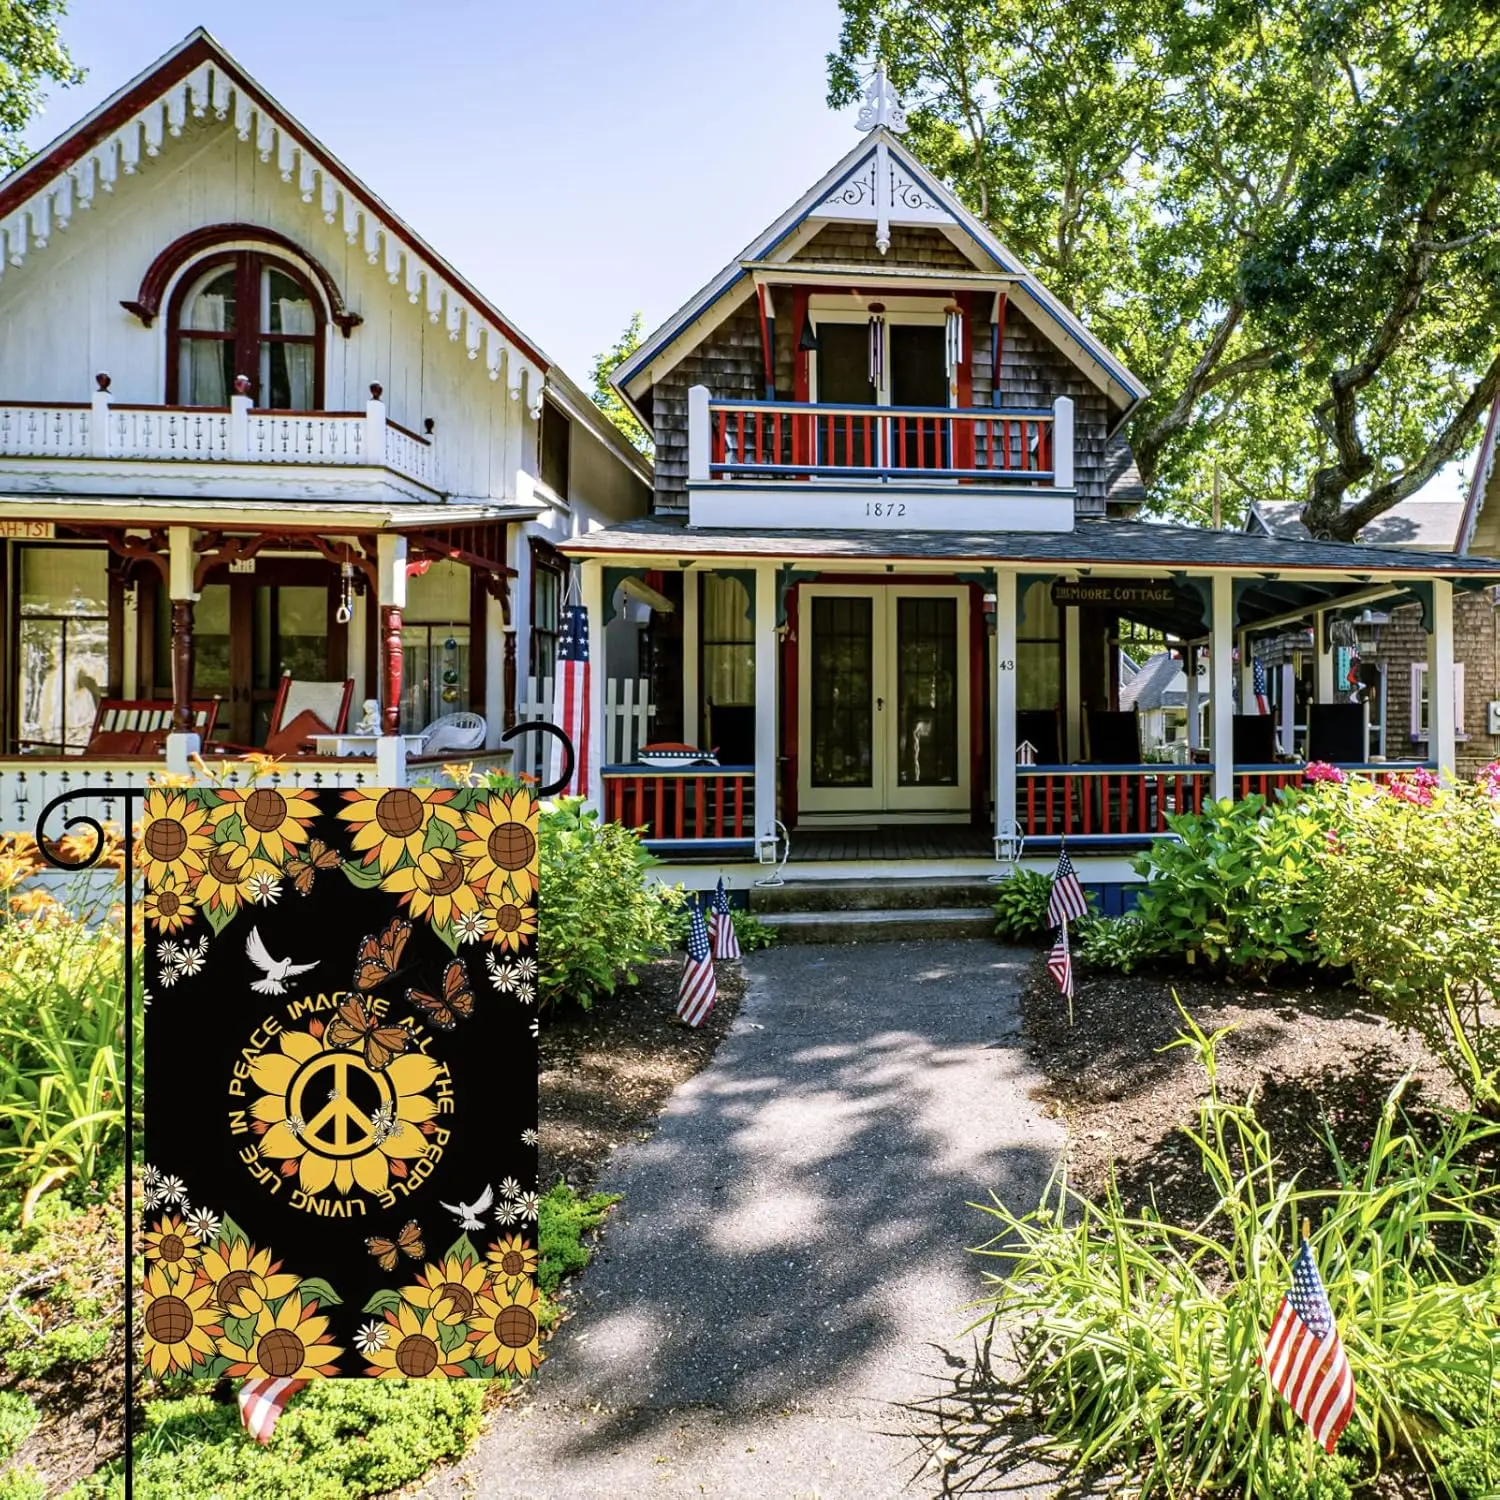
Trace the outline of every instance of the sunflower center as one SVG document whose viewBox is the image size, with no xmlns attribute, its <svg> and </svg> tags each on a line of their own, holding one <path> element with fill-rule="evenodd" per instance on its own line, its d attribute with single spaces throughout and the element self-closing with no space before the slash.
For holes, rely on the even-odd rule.
<svg viewBox="0 0 1500 1500">
<path fill-rule="evenodd" d="M 531 1343 L 538 1330 L 537 1319 L 530 1309 L 519 1305 L 511 1305 L 502 1309 L 494 1320 L 494 1335 L 502 1346 L 514 1349 L 522 1348 Z"/>
<path fill-rule="evenodd" d="M 229 855 L 224 853 L 217 853 L 210 856 L 207 862 L 207 870 L 221 885 L 235 885 L 241 882 L 242 871 L 235 867 Z"/>
<path fill-rule="evenodd" d="M 261 788 L 252 792 L 244 803 L 244 820 L 249 826 L 262 833 L 274 831 L 286 820 L 287 812 L 285 800 L 278 792 Z"/>
<path fill-rule="evenodd" d="M 176 819 L 154 819 L 147 830 L 143 841 L 148 855 L 154 859 L 164 862 L 170 862 L 181 856 L 188 847 L 189 835 L 183 824 Z"/>
<path fill-rule="evenodd" d="M 453 1305 L 453 1309 L 461 1320 L 467 1320 L 474 1310 L 474 1298 L 467 1288 L 460 1283 L 446 1282 L 440 1287 L 438 1300 L 448 1299 Z"/>
<path fill-rule="evenodd" d="M 214 1300 L 222 1307 L 233 1307 L 237 1305 L 244 1289 L 255 1285 L 255 1278 L 247 1271 L 231 1271 L 214 1289 Z"/>
<path fill-rule="evenodd" d="M 157 907 L 159 914 L 163 917 L 171 917 L 179 911 L 181 904 L 180 898 L 175 892 L 168 890 L 163 890 L 157 893 Z"/>
<path fill-rule="evenodd" d="M 522 923 L 523 913 L 520 907 L 512 903 L 505 903 L 497 908 L 495 912 L 495 919 L 497 927 L 503 932 L 512 932 L 518 930 Z"/>
<path fill-rule="evenodd" d="M 375 820 L 382 832 L 391 837 L 402 838 L 410 837 L 423 826 L 423 802 L 411 790 L 404 788 L 392 788 L 383 793 L 376 805 Z"/>
<path fill-rule="evenodd" d="M 146 1331 L 153 1340 L 162 1344 L 174 1344 L 184 1341 L 193 1329 L 193 1314 L 186 1301 L 174 1295 L 164 1295 L 152 1298 L 146 1312 Z"/>
<path fill-rule="evenodd" d="M 507 1276 L 513 1276 L 520 1275 L 525 1269 L 525 1259 L 522 1253 L 516 1250 L 507 1250 L 500 1261 L 502 1273 Z"/>
<path fill-rule="evenodd" d="M 418 1378 L 430 1375 L 439 1362 L 439 1350 L 433 1339 L 421 1334 L 411 1334 L 402 1340 L 395 1354 L 396 1367 L 405 1375 Z"/>
<path fill-rule="evenodd" d="M 302 1365 L 305 1355 L 304 1345 L 299 1337 L 289 1329 L 273 1328 L 260 1338 L 257 1351 L 257 1360 L 269 1376 L 283 1378 L 293 1375 Z"/>
<path fill-rule="evenodd" d="M 506 870 L 518 870 L 528 865 L 536 851 L 536 839 L 525 823 L 507 822 L 496 825 L 487 839 L 487 851 L 491 859 L 498 868 Z"/>
<path fill-rule="evenodd" d="M 450 895 L 463 884 L 464 868 L 459 860 L 451 856 L 436 856 L 440 872 L 429 883 L 433 895 Z"/>
<path fill-rule="evenodd" d="M 186 1246 L 181 1237 L 175 1234 L 165 1234 L 158 1243 L 158 1256 L 161 1261 L 171 1263 L 182 1259 L 186 1253 Z"/>
</svg>

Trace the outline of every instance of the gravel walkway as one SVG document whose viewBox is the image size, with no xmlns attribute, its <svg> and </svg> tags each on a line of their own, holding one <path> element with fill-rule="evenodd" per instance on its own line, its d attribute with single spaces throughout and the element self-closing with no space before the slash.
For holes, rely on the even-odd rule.
<svg viewBox="0 0 1500 1500">
<path fill-rule="evenodd" d="M 465 1462 L 431 1479 L 423 1495 L 558 1500 L 637 1494 L 782 1500 L 933 1493 L 918 1466 L 895 1403 L 934 1392 L 946 1350 L 967 1351 L 965 1303 L 979 1290 L 979 1268 L 963 1247 L 988 1237 L 987 1220 L 966 1205 L 994 1190 L 1016 1205 L 1033 1203 L 1062 1143 L 1059 1125 L 1041 1118 L 1030 1096 L 1038 1081 L 1023 1052 L 1017 998 L 1026 956 L 979 941 L 787 948 L 751 956 L 744 1007 L 710 1067 L 676 1090 L 652 1139 L 620 1151 L 599 1186 L 626 1195 L 527 1396 L 501 1411 Z"/>
</svg>

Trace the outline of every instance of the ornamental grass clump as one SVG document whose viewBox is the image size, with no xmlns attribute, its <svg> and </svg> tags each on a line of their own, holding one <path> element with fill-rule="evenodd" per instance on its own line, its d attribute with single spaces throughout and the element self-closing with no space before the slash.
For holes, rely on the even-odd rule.
<svg viewBox="0 0 1500 1500">
<path fill-rule="evenodd" d="M 1202 1223 L 1177 1227 L 1149 1211 L 1129 1215 L 1113 1186 L 1094 1204 L 1055 1178 L 1037 1210 L 1018 1216 L 997 1199 L 985 1208 L 1000 1232 L 977 1252 L 997 1264 L 984 1314 L 982 1356 L 951 1393 L 923 1405 L 931 1444 L 956 1487 L 977 1488 L 1041 1453 L 1074 1477 L 1090 1471 L 1123 1474 L 1140 1495 L 1225 1492 L 1256 1496 L 1340 1495 L 1398 1453 L 1443 1484 L 1443 1453 L 1500 1411 L 1500 1223 L 1494 1175 L 1474 1165 L 1500 1143 L 1500 1128 L 1471 1114 L 1454 1117 L 1427 1140 L 1402 1118 L 1399 1085 L 1385 1101 L 1364 1163 L 1346 1161 L 1329 1135 L 1333 1188 L 1303 1187 L 1248 1104 L 1227 1103 L 1217 1089 L 1214 1036 L 1207 1036 L 1185 1017 L 1182 1045 L 1193 1048 L 1209 1082 L 1196 1128 L 1185 1130 L 1219 1199 Z M 1333 1459 L 1318 1450 L 1259 1367 L 1266 1334 L 1286 1290 L 1304 1219 L 1356 1381 L 1357 1411 Z"/>
</svg>

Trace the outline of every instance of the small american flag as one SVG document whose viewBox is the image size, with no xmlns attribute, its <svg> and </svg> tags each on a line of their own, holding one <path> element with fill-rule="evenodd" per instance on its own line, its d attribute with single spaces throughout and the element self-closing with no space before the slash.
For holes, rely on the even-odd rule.
<svg viewBox="0 0 1500 1500">
<path fill-rule="evenodd" d="M 566 605 L 561 612 L 557 652 L 554 720 L 571 741 L 575 752 L 574 774 L 563 792 L 567 795 L 587 795 L 589 787 L 590 718 L 591 714 L 590 693 L 589 625 L 587 609 L 581 605 Z M 553 742 L 548 780 L 556 781 L 561 773 L 562 746 Z"/>
<path fill-rule="evenodd" d="M 677 1014 L 691 1027 L 699 1026 L 713 1006 L 717 995 L 717 985 L 707 928 L 701 907 L 695 903 L 692 908 L 686 960 L 680 981 Z"/>
<path fill-rule="evenodd" d="M 723 878 L 720 877 L 712 902 L 712 950 L 714 959 L 737 959 L 742 956 L 733 923 L 732 913 Z"/>
<path fill-rule="evenodd" d="M 1267 681 L 1265 666 L 1257 655 L 1253 660 L 1252 674 L 1253 688 L 1259 714 L 1264 715 L 1269 713 Z"/>
<path fill-rule="evenodd" d="M 1060 926 L 1071 920 L 1083 917 L 1088 912 L 1084 892 L 1065 845 L 1061 850 L 1054 876 L 1048 907 L 1048 925 Z"/>
<path fill-rule="evenodd" d="M 248 1379 L 242 1383 L 237 1398 L 242 1422 L 248 1432 L 257 1443 L 264 1445 L 269 1443 L 282 1411 L 288 1402 L 307 1382 L 301 1379 L 277 1378 Z"/>
<path fill-rule="evenodd" d="M 1273 1387 L 1288 1400 L 1295 1413 L 1310 1427 L 1317 1441 L 1331 1454 L 1355 1407 L 1354 1380 L 1306 1237 L 1293 1263 L 1292 1285 L 1284 1297 L 1268 1336 L 1264 1364 Z"/>
<path fill-rule="evenodd" d="M 1074 980 L 1067 924 L 1065 920 L 1059 927 L 1057 938 L 1047 957 L 1047 967 L 1062 993 L 1067 997 L 1069 1004 L 1070 1025 L 1072 1016 L 1072 1004 L 1074 996 Z"/>
</svg>

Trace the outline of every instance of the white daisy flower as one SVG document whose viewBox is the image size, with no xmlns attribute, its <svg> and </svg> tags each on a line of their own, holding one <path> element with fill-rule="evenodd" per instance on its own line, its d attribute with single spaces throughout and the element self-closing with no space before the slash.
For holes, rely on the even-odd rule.
<svg viewBox="0 0 1500 1500">
<path fill-rule="evenodd" d="M 360 1326 L 355 1336 L 355 1344 L 361 1353 L 371 1355 L 384 1347 L 388 1337 L 388 1326 L 384 1321 L 372 1320 Z"/>
<path fill-rule="evenodd" d="M 296 1113 L 289 1113 L 285 1119 L 285 1126 L 294 1139 L 300 1139 L 306 1127 L 303 1117 Z"/>
<path fill-rule="evenodd" d="M 182 970 L 174 965 L 163 968 L 159 976 L 162 988 L 171 988 L 180 976 Z"/>
<path fill-rule="evenodd" d="M 203 1241 L 211 1241 L 216 1239 L 220 1231 L 221 1221 L 211 1210 L 200 1208 L 187 1216 L 187 1226 Z"/>
<path fill-rule="evenodd" d="M 163 940 L 156 949 L 158 959 L 163 965 L 170 966 L 174 965 L 180 961 L 182 946 L 178 942 L 171 940 Z"/>
<path fill-rule="evenodd" d="M 513 993 L 520 1002 L 528 1005 L 533 1003 L 536 997 L 536 988 L 533 983 L 518 979 L 513 985 Z"/>
<path fill-rule="evenodd" d="M 199 939 L 196 945 L 196 951 L 201 958 L 206 958 L 208 954 L 209 944 L 209 938 L 207 934 L 203 934 Z M 184 945 L 190 951 L 193 945 Z"/>
<path fill-rule="evenodd" d="M 483 939 L 488 931 L 488 921 L 481 912 L 461 912 L 454 920 L 454 927 L 458 934 L 462 943 L 470 943 Z"/>
<path fill-rule="evenodd" d="M 330 1087 L 327 1093 L 327 1100 L 331 1103 L 337 1101 L 342 1097 L 340 1091 L 335 1087 Z"/>
<path fill-rule="evenodd" d="M 539 1198 L 535 1192 L 522 1193 L 517 1199 L 515 1205 L 522 1218 L 537 1221 L 539 1210 Z"/>
<path fill-rule="evenodd" d="M 261 905 L 275 904 L 281 893 L 281 882 L 265 871 L 251 877 L 247 884 L 247 889 L 252 900 Z"/>
<path fill-rule="evenodd" d="M 144 1186 L 147 1190 L 154 1190 L 160 1183 L 162 1174 L 156 1167 L 148 1163 L 144 1165 L 141 1179 Z"/>
<path fill-rule="evenodd" d="M 530 1034 L 532 1038 L 539 1039 L 539 1020 L 534 1016 L 530 1023 Z"/>
<path fill-rule="evenodd" d="M 539 1141 L 538 1132 L 534 1129 L 526 1129 L 521 1134 L 521 1144 L 531 1147 L 536 1147 Z"/>
<path fill-rule="evenodd" d="M 501 1198 L 510 1199 L 518 1198 L 522 1191 L 519 1182 L 512 1177 L 507 1177 L 498 1185 L 498 1193 Z"/>
<path fill-rule="evenodd" d="M 190 949 L 184 952 L 177 966 L 176 973 L 177 977 L 194 977 L 203 971 L 206 965 L 206 955 L 195 949 Z"/>
<path fill-rule="evenodd" d="M 492 954 L 486 958 L 493 986 L 502 993 L 507 993 L 513 988 L 516 978 L 515 966 L 507 960 L 499 960 Z"/>
<path fill-rule="evenodd" d="M 524 956 L 513 960 L 513 967 L 516 977 L 521 980 L 535 982 L 538 976 L 538 966 L 537 961 L 534 957 Z"/>
<path fill-rule="evenodd" d="M 172 1175 L 163 1175 L 158 1185 L 158 1191 L 163 1201 L 170 1203 L 183 1204 L 186 1198 L 186 1186 L 180 1178 Z"/>
<path fill-rule="evenodd" d="M 142 1009 L 149 1009 L 152 1003 L 153 997 L 149 989 L 143 989 L 142 994 Z"/>
<path fill-rule="evenodd" d="M 147 1189 L 143 1197 L 144 1206 L 147 1211 L 155 1211 L 164 1205 L 165 1201 L 158 1185 Z"/>
<path fill-rule="evenodd" d="M 503 1200 L 496 1205 L 495 1216 L 497 1223 L 503 1226 L 510 1226 L 515 1224 L 520 1217 L 517 1203 L 510 1200 Z"/>
</svg>

